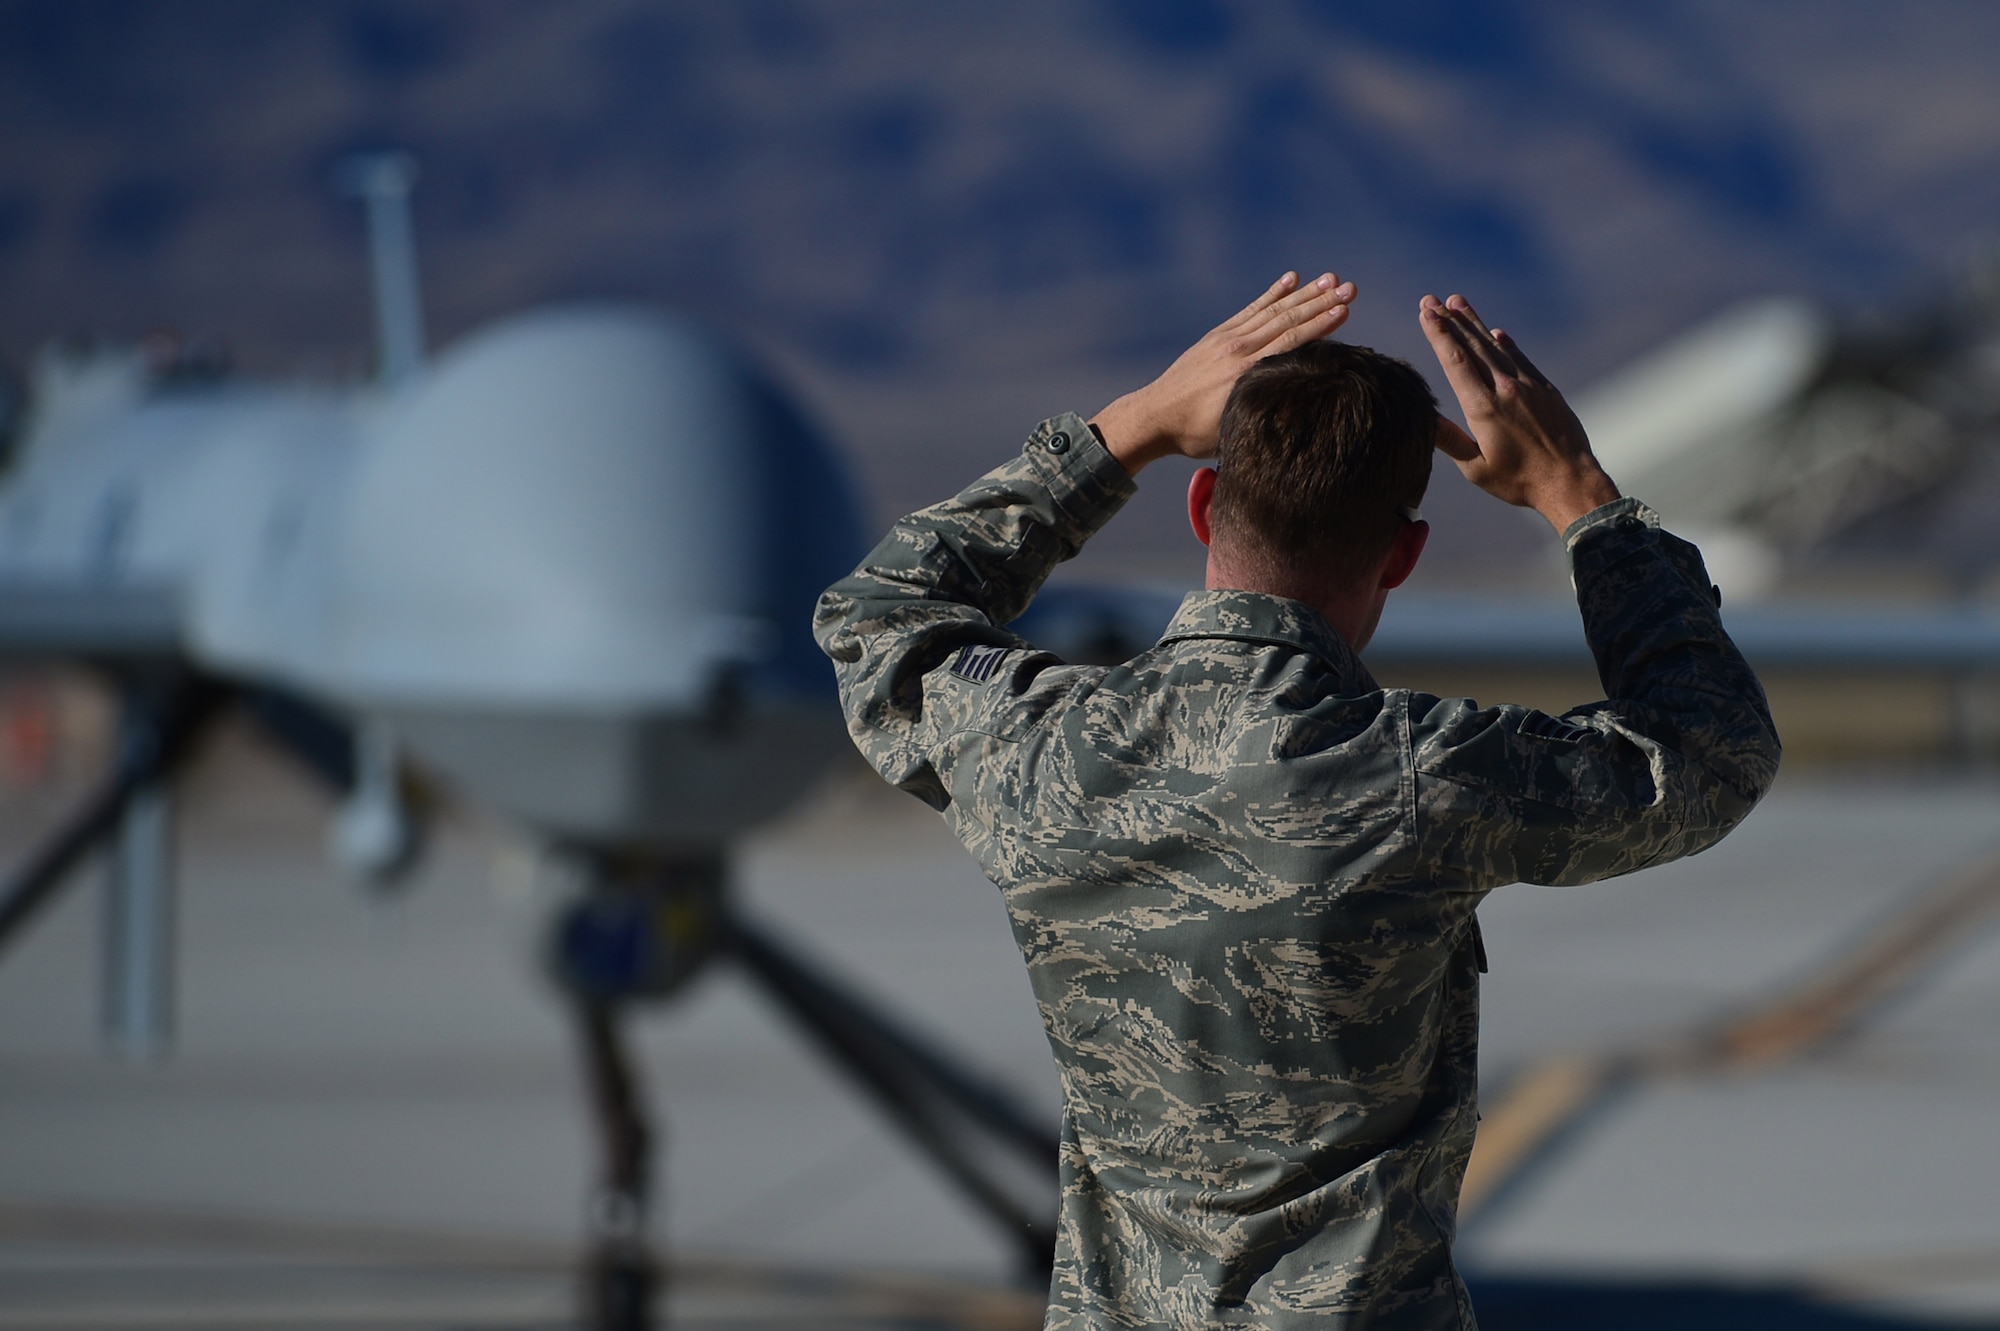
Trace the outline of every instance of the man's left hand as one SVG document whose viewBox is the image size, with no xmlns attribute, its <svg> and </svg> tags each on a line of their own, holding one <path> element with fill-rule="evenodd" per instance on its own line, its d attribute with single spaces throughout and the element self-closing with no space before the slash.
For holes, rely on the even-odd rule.
<svg viewBox="0 0 2000 1331">
<path fill-rule="evenodd" d="M 1288 272 L 1235 316 L 1210 331 L 1152 383 L 1111 403 L 1092 419 L 1114 457 L 1134 476 L 1146 465 L 1164 456 L 1211 457 L 1217 452 L 1221 413 L 1234 383 L 1256 361 L 1326 337 L 1345 322 L 1357 289 L 1330 271 L 1302 286 L 1296 273 Z"/>
</svg>

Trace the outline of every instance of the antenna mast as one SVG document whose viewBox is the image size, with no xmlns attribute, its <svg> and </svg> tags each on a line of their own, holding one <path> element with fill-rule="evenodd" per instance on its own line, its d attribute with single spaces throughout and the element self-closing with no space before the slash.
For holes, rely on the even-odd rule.
<svg viewBox="0 0 2000 1331">
<path fill-rule="evenodd" d="M 410 200 L 419 173 L 415 157 L 401 151 L 359 154 L 346 161 L 339 180 L 345 192 L 363 200 L 367 215 L 377 327 L 380 383 L 393 389 L 421 368 L 426 347 Z"/>
</svg>

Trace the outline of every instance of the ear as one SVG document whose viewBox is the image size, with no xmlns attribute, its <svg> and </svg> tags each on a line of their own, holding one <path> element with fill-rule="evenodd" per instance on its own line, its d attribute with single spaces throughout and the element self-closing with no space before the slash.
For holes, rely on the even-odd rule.
<svg viewBox="0 0 2000 1331">
<path fill-rule="evenodd" d="M 1211 541 L 1210 511 L 1217 473 L 1213 467 L 1203 467 L 1196 470 L 1191 478 L 1188 493 L 1188 513 L 1191 526 L 1199 541 L 1206 547 Z"/>
<path fill-rule="evenodd" d="M 1384 565 L 1379 585 L 1382 591 L 1392 590 L 1401 585 L 1412 574 L 1425 547 L 1430 529 L 1428 522 L 1422 520 L 1412 523 L 1405 523 L 1395 537 Z"/>
</svg>

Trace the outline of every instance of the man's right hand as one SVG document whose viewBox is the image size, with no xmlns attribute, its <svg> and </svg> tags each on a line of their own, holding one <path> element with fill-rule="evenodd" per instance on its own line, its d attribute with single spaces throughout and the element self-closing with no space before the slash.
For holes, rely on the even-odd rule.
<svg viewBox="0 0 2000 1331">
<path fill-rule="evenodd" d="M 1237 379 L 1255 362 L 1328 336 L 1344 322 L 1356 288 L 1330 271 L 1301 286 L 1297 272 L 1287 272 L 1258 298 L 1202 338 L 1150 384 L 1112 402 L 1092 419 L 1114 457 L 1134 476 L 1153 460 L 1177 454 L 1198 459 L 1212 457 L 1217 452 L 1219 423 L 1226 400 Z"/>
<path fill-rule="evenodd" d="M 1437 444 L 1474 484 L 1508 503 L 1534 509 L 1560 533 L 1579 517 L 1619 497 L 1619 491 L 1599 465 L 1580 422 L 1560 393 L 1521 352 L 1504 331 L 1490 330 L 1461 295 L 1442 302 L 1427 294 L 1420 303 L 1420 323 L 1463 410 L 1471 434 L 1441 417 Z"/>
</svg>

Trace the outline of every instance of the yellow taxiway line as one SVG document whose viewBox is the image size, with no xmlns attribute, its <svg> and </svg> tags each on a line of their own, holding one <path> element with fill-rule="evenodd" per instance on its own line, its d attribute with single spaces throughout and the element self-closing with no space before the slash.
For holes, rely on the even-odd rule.
<svg viewBox="0 0 2000 1331">
<path fill-rule="evenodd" d="M 1871 1011 L 1907 988 L 1958 945 L 1972 938 L 1976 926 L 2000 909 L 2000 856 L 1987 857 L 1961 872 L 1775 997 L 1706 1029 L 1640 1049 L 1594 1056 L 1564 1055 L 1534 1064 L 1514 1080 L 1481 1125 L 1461 1192 L 1459 1219 L 1472 1217 L 1537 1157 L 1556 1136 L 1600 1103 L 1611 1090 L 1636 1078 L 1761 1068 L 1802 1055 L 1847 1033 Z"/>
</svg>

